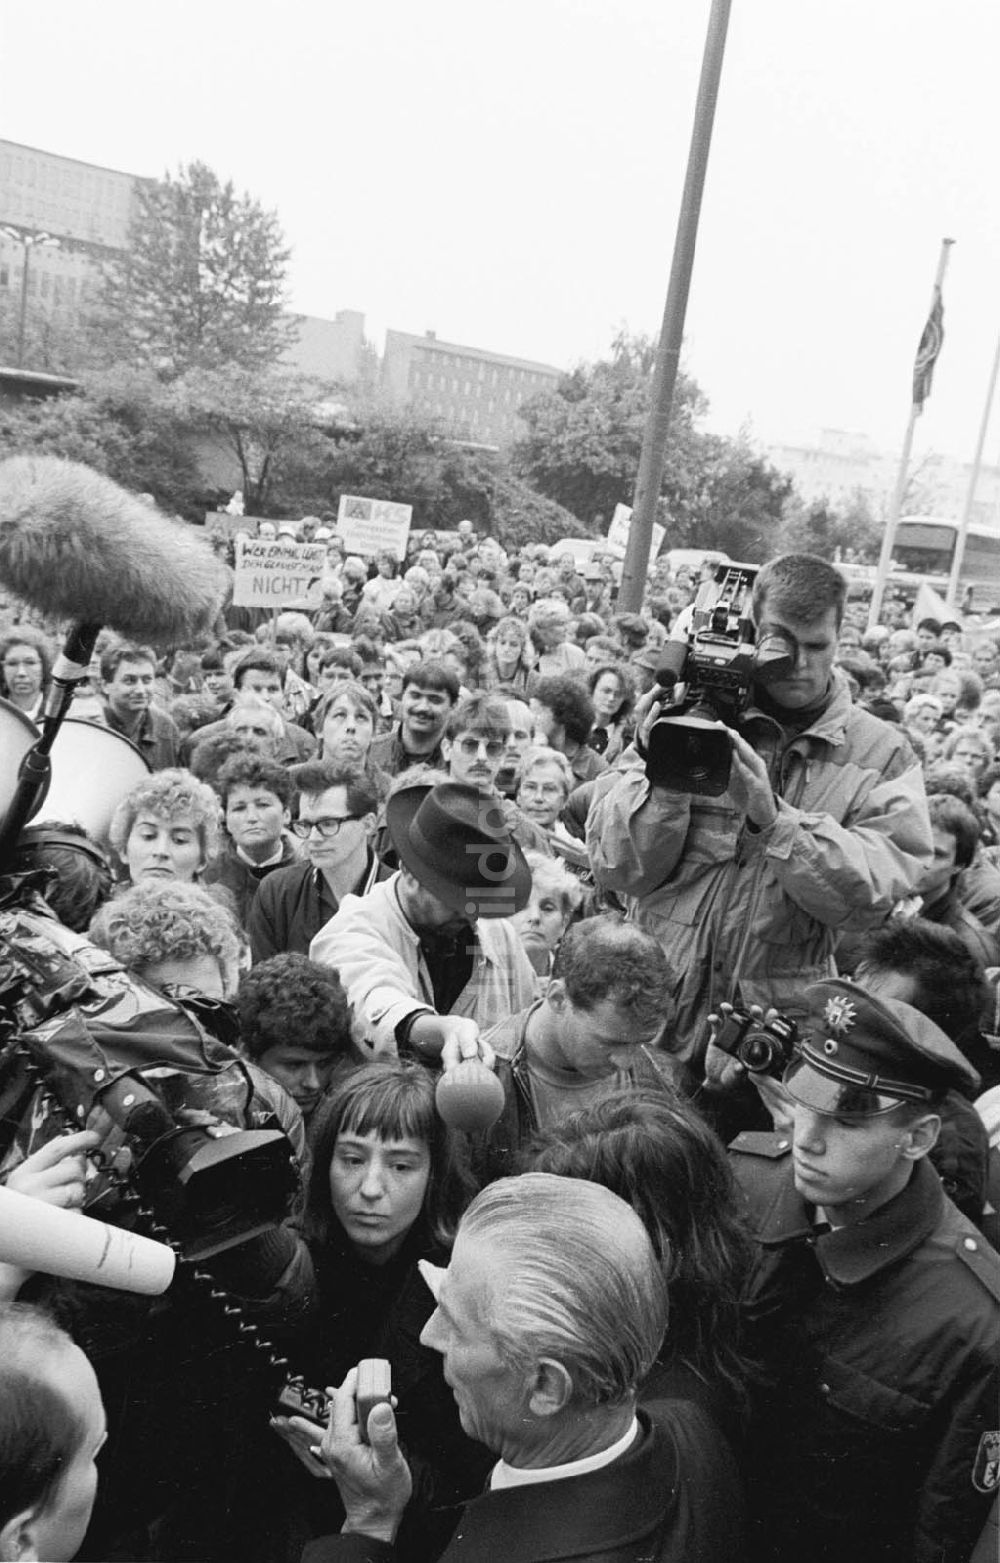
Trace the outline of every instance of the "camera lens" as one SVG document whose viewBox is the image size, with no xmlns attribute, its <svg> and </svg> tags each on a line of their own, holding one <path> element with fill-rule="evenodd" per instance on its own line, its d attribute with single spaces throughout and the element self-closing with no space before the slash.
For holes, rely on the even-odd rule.
<svg viewBox="0 0 1000 1563">
<path fill-rule="evenodd" d="M 740 1060 L 749 1071 L 757 1073 L 766 1071 L 771 1067 L 776 1055 L 776 1041 L 765 1032 L 749 1032 L 742 1043 L 740 1050 Z"/>
</svg>

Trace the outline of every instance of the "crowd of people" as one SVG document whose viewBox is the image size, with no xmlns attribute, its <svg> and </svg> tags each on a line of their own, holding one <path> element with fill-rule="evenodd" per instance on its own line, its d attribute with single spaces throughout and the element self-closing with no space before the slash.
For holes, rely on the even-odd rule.
<svg viewBox="0 0 1000 1563">
<path fill-rule="evenodd" d="M 833 564 L 788 553 L 757 569 L 744 611 L 775 655 L 751 660 L 714 775 L 699 744 L 720 728 L 687 698 L 700 681 L 695 605 L 714 578 L 654 572 L 641 614 L 617 611 L 613 561 L 528 545 L 511 555 L 471 527 L 413 538 L 405 560 L 346 556 L 332 528 L 308 517 L 296 535 L 327 544 L 322 606 L 274 613 L 228 607 L 208 637 L 163 653 L 103 632 L 73 713 L 137 749 L 146 767 L 110 804 L 104 839 L 88 814 L 31 825 L 0 876 L 0 993 L 8 1007 L 0 1065 L 0 1179 L 10 1190 L 126 1225 L 178 1222 L 181 1280 L 155 1302 L 0 1264 L 0 1559 L 413 1560 L 650 1559 L 681 1563 L 966 1563 L 995 1555 L 1000 1290 L 1000 627 L 920 618 L 891 597 L 875 629 Z M 208 1121 L 247 1156 L 209 1225 L 167 1178 L 155 1112 L 94 1086 L 124 1056 L 183 1134 Z M 52 627 L 9 604 L 0 641 L 0 696 L 25 719 L 38 721 L 56 657 Z M 493 1118 L 452 1122 L 437 1087 L 470 1067 L 499 1081 Z M 388 1359 L 394 1399 L 357 1414 L 358 1363 Z M 56 997 L 31 1009 L 22 995 L 42 971 Z M 657 677 L 667 650 L 682 646 L 680 683 Z M 76 1053 L 90 1072 L 68 1106 Z M 258 1205 L 233 1236 L 252 1179 Z"/>
</svg>

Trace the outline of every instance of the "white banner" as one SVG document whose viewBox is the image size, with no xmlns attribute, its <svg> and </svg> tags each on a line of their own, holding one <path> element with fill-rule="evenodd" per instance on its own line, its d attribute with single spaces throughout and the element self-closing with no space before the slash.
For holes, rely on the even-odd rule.
<svg viewBox="0 0 1000 1563">
<path fill-rule="evenodd" d="M 399 561 L 404 560 L 412 516 L 412 506 L 388 501 L 355 496 L 342 495 L 339 502 L 337 530 L 347 552 L 370 557 L 382 552 L 391 554 Z"/>
<path fill-rule="evenodd" d="M 277 608 L 293 604 L 297 607 L 318 607 L 322 601 L 322 584 L 326 558 L 325 544 L 299 544 L 287 539 L 266 540 L 238 538 L 236 542 L 235 579 L 233 602 L 235 606 Z"/>
<path fill-rule="evenodd" d="M 632 515 L 632 508 L 619 502 L 616 506 L 608 532 L 608 541 L 612 546 L 620 548 L 624 551 L 627 549 Z M 664 538 L 666 529 L 660 524 L 653 522 L 650 560 L 657 557 Z"/>
</svg>

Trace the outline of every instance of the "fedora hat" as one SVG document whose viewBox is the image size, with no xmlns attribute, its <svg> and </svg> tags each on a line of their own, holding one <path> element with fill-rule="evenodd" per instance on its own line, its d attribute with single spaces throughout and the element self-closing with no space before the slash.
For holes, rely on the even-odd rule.
<svg viewBox="0 0 1000 1563">
<path fill-rule="evenodd" d="M 531 887 L 531 871 L 505 820 L 501 800 L 473 787 L 449 781 L 432 786 L 416 784 L 402 787 L 389 797 L 386 807 L 387 827 L 401 862 L 426 889 L 463 916 L 488 919 L 512 916 L 527 904 Z"/>
</svg>

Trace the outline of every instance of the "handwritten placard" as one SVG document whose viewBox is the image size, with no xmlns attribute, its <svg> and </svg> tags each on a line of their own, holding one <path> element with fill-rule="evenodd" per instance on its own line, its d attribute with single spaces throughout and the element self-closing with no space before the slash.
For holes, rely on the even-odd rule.
<svg viewBox="0 0 1000 1563">
<path fill-rule="evenodd" d="M 284 538 L 275 540 L 238 538 L 236 542 L 235 579 L 233 602 L 235 606 L 277 608 L 289 605 L 318 607 L 322 601 L 322 583 L 326 557 L 325 544 L 300 544 Z"/>
</svg>

